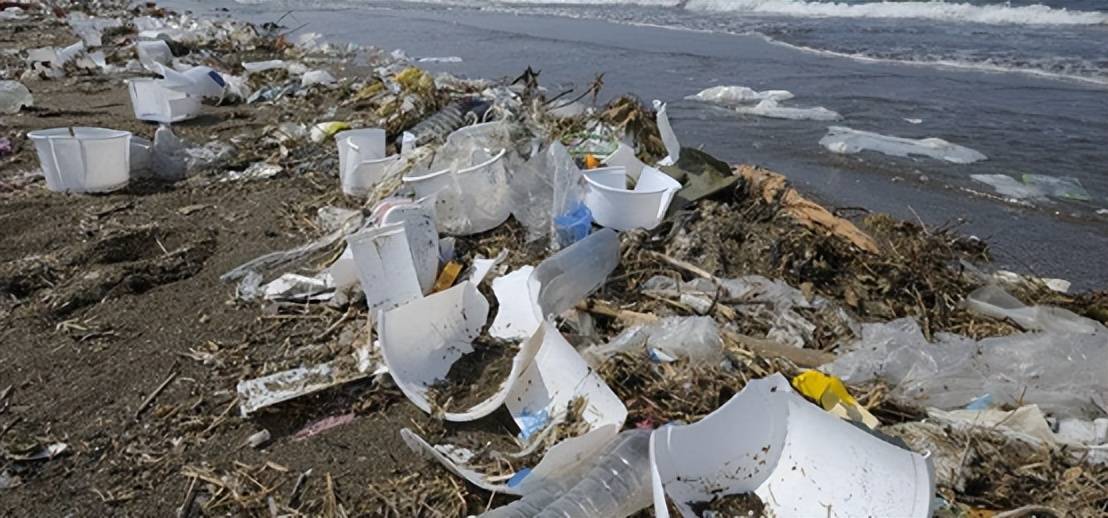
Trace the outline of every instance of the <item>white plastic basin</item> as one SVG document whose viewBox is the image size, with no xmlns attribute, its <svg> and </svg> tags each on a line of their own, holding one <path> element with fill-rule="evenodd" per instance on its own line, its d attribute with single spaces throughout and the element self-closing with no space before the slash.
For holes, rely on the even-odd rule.
<svg viewBox="0 0 1108 518">
<path fill-rule="evenodd" d="M 634 190 L 626 189 L 627 170 L 624 166 L 619 166 L 582 171 L 586 182 L 585 203 L 591 212 L 594 220 L 599 225 L 623 231 L 639 228 L 652 229 L 660 223 L 674 194 L 681 188 L 680 183 L 658 170 L 650 167 L 643 167 Z"/>
<path fill-rule="evenodd" d="M 161 80 L 145 78 L 128 80 L 130 95 L 135 117 L 140 120 L 167 123 L 177 122 L 195 117 L 201 110 L 201 99 L 183 92 L 167 89 Z"/>
<path fill-rule="evenodd" d="M 131 133 L 126 131 L 87 127 L 64 127 L 28 132 L 28 137 L 34 144 L 49 190 L 60 192 L 105 192 L 124 187 L 129 182 Z"/>
<path fill-rule="evenodd" d="M 506 175 L 503 162 L 507 150 L 502 150 L 475 165 L 453 172 L 448 168 L 429 173 L 405 176 L 402 181 L 413 189 L 417 197 L 435 196 L 439 231 L 455 235 L 468 235 L 492 229 L 506 221 L 511 212 L 510 198 L 507 190 Z"/>
</svg>

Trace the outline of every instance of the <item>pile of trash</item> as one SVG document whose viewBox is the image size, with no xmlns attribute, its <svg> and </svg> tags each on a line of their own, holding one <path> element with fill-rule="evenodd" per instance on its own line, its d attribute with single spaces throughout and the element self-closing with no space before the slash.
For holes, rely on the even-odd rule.
<svg viewBox="0 0 1108 518">
<path fill-rule="evenodd" d="M 406 445 L 442 468 L 429 475 L 401 478 L 361 508 L 373 516 L 434 514 L 504 516 L 705 516 L 931 516 L 1094 515 L 1108 510 L 1108 332 L 1099 295 L 1068 295 L 1058 282 L 987 270 L 988 249 L 978 241 L 878 215 L 849 220 L 807 199 L 779 175 L 751 165 L 732 166 L 680 143 L 661 100 L 649 106 L 626 96 L 599 107 L 588 90 L 572 101 L 550 96 L 531 69 L 509 81 L 469 80 L 423 71 L 406 57 L 233 22 L 194 19 L 146 6 L 111 17 L 70 14 L 65 20 L 80 42 L 31 52 L 25 74 L 53 79 L 93 68 L 104 74 L 143 74 L 127 82 L 136 118 L 161 124 L 151 141 L 110 128 L 57 128 L 30 133 L 50 191 L 114 192 L 135 181 L 175 182 L 205 176 L 216 181 L 256 181 L 313 170 L 331 173 L 334 204 L 319 210 L 314 239 L 288 250 L 270 250 L 222 275 L 242 303 L 279 315 L 322 304 L 360 322 L 358 335 L 320 357 L 266 362 L 266 371 L 237 381 L 238 410 L 242 416 L 279 415 L 288 402 L 347 384 L 368 381 L 395 404 L 410 404 L 434 424 L 395 429 Z M 254 141 L 189 143 L 175 135 L 172 126 L 199 116 L 210 103 L 282 111 Z M 784 110 L 785 93 L 724 90 L 700 94 L 715 101 L 758 102 L 750 111 Z M 18 111 L 34 102 L 26 89 L 3 85 L 0 100 Z M 307 438 L 358 418 L 355 411 L 317 424 Z M 201 491 L 216 495 L 220 478 L 193 472 Z M 241 511 L 254 513 L 287 504 L 248 498 Z M 354 55 L 369 56 L 370 66 L 355 71 L 337 66 Z M 265 428 L 250 443 L 261 446 L 271 437 Z"/>
</svg>

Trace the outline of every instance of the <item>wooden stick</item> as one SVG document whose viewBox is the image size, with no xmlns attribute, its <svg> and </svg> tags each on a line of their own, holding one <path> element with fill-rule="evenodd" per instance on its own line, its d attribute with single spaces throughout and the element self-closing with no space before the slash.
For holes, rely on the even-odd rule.
<svg viewBox="0 0 1108 518">
<path fill-rule="evenodd" d="M 705 270 L 688 262 L 654 251 L 645 251 L 650 256 L 668 263 L 676 267 L 687 271 L 700 277 L 714 281 L 718 283 L 717 277 Z"/>
<path fill-rule="evenodd" d="M 175 379 L 178 374 L 176 370 L 174 370 L 169 375 L 142 403 L 135 414 L 136 421 L 140 416 L 152 403 L 157 396 Z"/>
</svg>

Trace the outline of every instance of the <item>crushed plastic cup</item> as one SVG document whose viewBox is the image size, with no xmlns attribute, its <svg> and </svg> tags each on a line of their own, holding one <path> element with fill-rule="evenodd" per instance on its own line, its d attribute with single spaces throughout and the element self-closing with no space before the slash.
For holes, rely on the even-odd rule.
<svg viewBox="0 0 1108 518">
<path fill-rule="evenodd" d="M 820 409 L 796 394 L 782 375 L 776 374 L 759 380 L 751 380 L 741 392 L 699 422 L 687 425 L 669 425 L 654 431 L 650 445 L 655 513 L 660 518 L 668 518 L 667 495 L 684 517 L 697 516 L 692 506 L 719 496 L 753 494 L 762 500 L 768 515 L 780 517 L 825 516 L 830 508 L 838 516 L 870 516 L 929 517 L 935 481 L 925 457 L 893 445 Z"/>
<path fill-rule="evenodd" d="M 372 191 L 385 175 L 389 168 L 399 159 L 399 155 L 386 156 L 386 131 L 376 127 L 343 131 L 335 135 L 335 140 L 338 147 L 340 177 L 343 193 L 352 196 L 359 196 L 367 194 Z"/>
<path fill-rule="evenodd" d="M 164 123 L 171 123 L 189 119 L 194 117 L 201 111 L 201 98 L 179 91 L 166 88 L 162 80 L 146 78 L 128 80 L 129 91 L 135 117 L 140 120 Z"/>
<path fill-rule="evenodd" d="M 128 183 L 130 176 L 130 141 L 132 134 L 126 131 L 88 127 L 64 127 L 28 132 L 28 137 L 34 144 L 49 190 L 60 192 L 105 192 L 119 189 Z"/>
<path fill-rule="evenodd" d="M 583 239 L 589 235 L 592 227 L 592 215 L 588 208 L 585 204 L 580 203 L 569 212 L 555 217 L 554 221 L 555 235 L 559 248 L 563 248 Z"/>
<path fill-rule="evenodd" d="M 354 259 L 371 318 L 379 310 L 387 310 L 422 297 L 419 281 L 403 223 L 396 223 L 375 228 L 366 229 L 347 236 L 346 240 Z"/>
<path fill-rule="evenodd" d="M 626 189 L 627 171 L 622 165 L 583 171 L 587 185 L 585 193 L 585 203 L 591 212 L 593 218 L 599 225 L 622 231 L 638 228 L 653 229 L 662 221 L 673 197 L 681 187 L 680 183 L 659 170 L 649 167 L 643 168 L 634 189 Z"/>
</svg>

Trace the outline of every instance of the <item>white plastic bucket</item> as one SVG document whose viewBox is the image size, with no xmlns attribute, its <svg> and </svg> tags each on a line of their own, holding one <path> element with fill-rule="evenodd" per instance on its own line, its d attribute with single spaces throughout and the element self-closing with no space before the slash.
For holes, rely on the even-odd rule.
<svg viewBox="0 0 1108 518">
<path fill-rule="evenodd" d="M 399 156 L 386 157 L 386 131 L 375 127 L 343 131 L 335 135 L 339 158 L 339 166 L 342 189 L 345 194 L 354 196 L 368 194 L 381 179 L 389 166 L 399 158 Z"/>
<path fill-rule="evenodd" d="M 28 132 L 28 137 L 34 143 L 47 185 L 48 189 L 59 192 L 105 192 L 124 187 L 129 180 L 130 162 L 130 145 L 131 133 L 126 131 L 87 127 L 64 127 Z"/>
<path fill-rule="evenodd" d="M 165 88 L 162 80 L 144 78 L 128 80 L 130 95 L 135 117 L 140 120 L 167 123 L 177 122 L 195 117 L 201 110 L 201 99 L 183 92 Z"/>
<path fill-rule="evenodd" d="M 452 173 L 449 168 L 433 172 L 402 177 L 402 181 L 413 189 L 418 198 L 435 196 L 438 227 L 441 232 L 456 235 L 468 235 L 492 229 L 506 221 L 511 212 L 511 207 L 503 161 L 507 151 L 503 149 L 479 163 Z"/>
<path fill-rule="evenodd" d="M 587 184 L 585 195 L 585 203 L 591 212 L 595 222 L 603 226 L 623 231 L 639 228 L 652 229 L 660 223 L 674 194 L 680 189 L 680 183 L 654 168 L 644 167 L 634 190 L 626 189 L 626 167 L 619 166 L 582 171 Z"/>
</svg>

